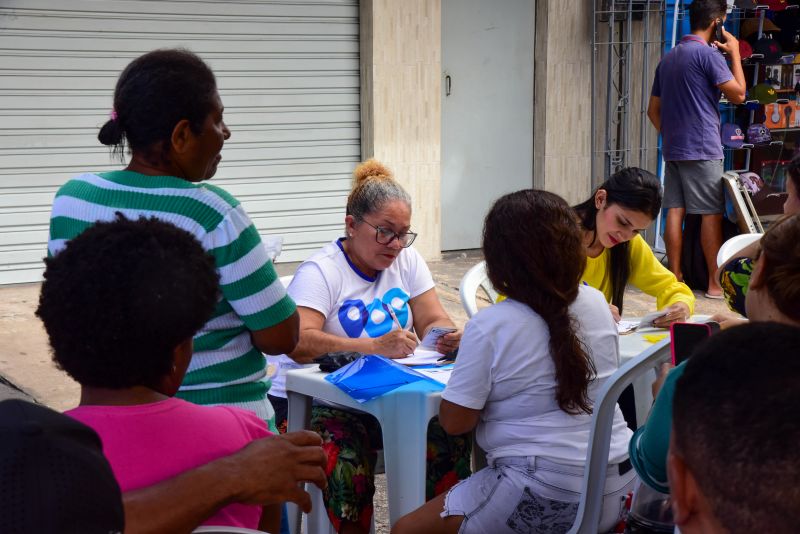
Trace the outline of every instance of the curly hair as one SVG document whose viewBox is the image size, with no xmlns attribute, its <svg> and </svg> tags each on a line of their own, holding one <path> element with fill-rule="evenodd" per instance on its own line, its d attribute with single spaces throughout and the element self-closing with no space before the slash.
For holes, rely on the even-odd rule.
<svg viewBox="0 0 800 534">
<path fill-rule="evenodd" d="M 186 49 L 159 49 L 143 55 L 132 61 L 121 74 L 117 82 L 114 94 L 113 115 L 102 127 L 98 134 L 98 139 L 102 144 L 114 147 L 112 152 L 122 158 L 126 143 L 133 150 L 142 152 L 151 157 L 165 158 L 169 141 L 176 124 L 184 119 L 188 120 L 191 130 L 196 134 L 200 134 L 205 119 L 212 109 L 217 89 L 215 76 L 207 64 L 198 56 Z"/>
<path fill-rule="evenodd" d="M 596 240 L 596 222 L 598 211 L 595 202 L 595 197 L 598 190 L 605 190 L 607 194 L 607 206 L 618 204 L 624 208 L 641 212 L 652 220 L 656 218 L 661 208 L 662 198 L 661 183 L 655 175 L 641 168 L 629 167 L 617 172 L 595 190 L 590 198 L 574 207 L 583 228 L 593 232 Z M 622 312 L 625 288 L 630 275 L 630 261 L 629 242 L 624 242 L 612 247 L 609 252 L 608 272 L 610 278 L 612 294 L 611 302 Z"/>
<path fill-rule="evenodd" d="M 765 233 L 760 242 L 760 256 L 765 259 L 759 283 L 753 287 L 764 287 L 778 310 L 784 315 L 792 320 L 800 322 L 800 245 L 800 213 L 782 218 L 777 222 Z"/>
<path fill-rule="evenodd" d="M 117 213 L 118 218 L 110 222 L 99 222 L 69 242 L 61 252 L 45 260 L 46 268 L 37 311 L 45 326 L 57 365 L 83 386 L 118 389 L 141 385 L 152 387 L 171 370 L 174 349 L 195 334 L 212 315 L 219 291 L 218 278 L 214 260 L 190 233 L 154 218 L 132 221 Z"/>
<path fill-rule="evenodd" d="M 403 202 L 411 209 L 411 198 L 400 184 L 395 181 L 393 174 L 386 166 L 374 159 L 370 159 L 356 166 L 353 175 L 353 187 L 347 199 L 346 214 L 360 220 L 364 215 L 378 211 L 386 202 L 398 200 Z"/>
<path fill-rule="evenodd" d="M 576 333 L 576 324 L 569 312 L 569 306 L 578 296 L 578 289 L 586 260 L 582 245 L 582 237 L 573 212 L 563 198 L 548 192 L 529 189 L 505 195 L 495 202 L 486 218 L 483 231 L 483 249 L 489 280 L 500 293 L 527 305 L 546 322 L 550 335 L 550 352 L 555 366 L 557 386 L 556 399 L 561 409 L 570 414 L 591 413 L 592 409 L 587 389 L 596 372 L 593 362 Z"/>
</svg>

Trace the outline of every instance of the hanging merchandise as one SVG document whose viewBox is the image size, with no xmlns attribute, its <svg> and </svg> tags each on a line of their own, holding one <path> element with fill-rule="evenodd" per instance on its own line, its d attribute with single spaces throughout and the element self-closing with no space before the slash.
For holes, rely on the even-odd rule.
<svg viewBox="0 0 800 534">
<path fill-rule="evenodd" d="M 724 123 L 721 128 L 721 134 L 722 144 L 727 147 L 736 149 L 741 148 L 744 143 L 745 137 L 743 131 L 737 124 L 731 123 Z"/>
<path fill-rule="evenodd" d="M 774 39 L 767 37 L 762 37 L 757 40 L 753 46 L 753 52 L 756 54 L 762 54 L 764 63 L 776 63 L 781 59 L 782 51 L 780 44 Z"/>
<path fill-rule="evenodd" d="M 740 38 L 743 39 L 758 38 L 758 32 L 759 18 L 750 18 L 742 21 L 740 31 Z M 779 32 L 782 30 L 769 19 L 765 17 L 763 24 L 762 32 L 765 33 Z"/>
<path fill-rule="evenodd" d="M 749 99 L 758 101 L 758 103 L 764 105 L 774 103 L 778 98 L 775 89 L 769 84 L 761 82 L 750 89 L 748 96 Z"/>
<path fill-rule="evenodd" d="M 772 139 L 771 137 L 770 130 L 763 124 L 757 123 L 749 126 L 747 130 L 747 142 L 755 145 L 766 144 L 770 143 Z"/>
</svg>

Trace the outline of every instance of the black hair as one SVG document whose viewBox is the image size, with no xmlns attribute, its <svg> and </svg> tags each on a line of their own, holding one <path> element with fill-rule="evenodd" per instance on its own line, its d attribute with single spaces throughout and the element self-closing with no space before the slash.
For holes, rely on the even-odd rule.
<svg viewBox="0 0 800 534">
<path fill-rule="evenodd" d="M 726 15 L 727 9 L 727 4 L 726 0 L 693 0 L 689 7 L 690 31 L 704 30 L 718 18 L 722 18 Z"/>
<path fill-rule="evenodd" d="M 131 150 L 144 152 L 149 158 L 165 158 L 172 133 L 176 124 L 180 121 L 186 119 L 194 133 L 199 134 L 206 118 L 211 111 L 217 90 L 215 76 L 207 64 L 195 54 L 185 49 L 159 49 L 140 56 L 129 64 L 121 74 L 115 87 L 112 117 L 102 126 L 97 139 L 105 145 L 113 147 L 113 152 L 122 158 L 126 143 Z"/>
<path fill-rule="evenodd" d="M 582 227 L 586 230 L 593 231 L 596 240 L 596 219 L 598 211 L 595 201 L 596 192 L 601 189 L 607 192 L 606 206 L 618 204 L 624 208 L 644 213 L 652 220 L 656 218 L 661 208 L 662 198 L 661 184 L 653 173 L 637 167 L 627 167 L 616 173 L 598 187 L 588 199 L 573 207 L 579 217 Z M 630 273 L 630 263 L 629 242 L 623 242 L 609 249 L 610 258 L 608 270 L 612 293 L 611 301 L 622 313 L 625 289 Z"/>
<path fill-rule="evenodd" d="M 508 297 L 527 305 L 546 322 L 550 334 L 549 349 L 555 366 L 556 382 L 556 399 L 561 409 L 570 414 L 591 413 L 592 409 L 587 387 L 596 374 L 593 362 L 577 335 L 575 322 L 569 311 L 569 306 L 578 296 L 580 279 L 585 267 L 586 257 L 583 249 L 581 233 L 569 206 L 560 196 L 544 191 L 528 189 L 505 195 L 496 201 L 486 217 L 483 233 L 483 249 L 488 277 L 495 289 Z"/>
<path fill-rule="evenodd" d="M 171 370 L 174 349 L 195 334 L 212 315 L 219 289 L 214 260 L 190 233 L 154 218 L 131 221 L 119 214 L 112 222 L 99 222 L 68 242 L 65 249 L 45 260 L 46 267 L 37 313 L 44 323 L 57 365 L 84 386 L 118 389 L 141 385 L 153 387 Z"/>
<path fill-rule="evenodd" d="M 673 424 L 674 452 L 683 459 L 708 501 L 717 520 L 730 532 L 796 532 L 800 521 L 800 511 L 797 478 L 800 473 L 800 455 L 796 452 L 800 439 L 800 386 L 800 359 L 797 354 L 800 343 L 800 328 L 774 323 L 753 323 L 726 330 L 712 336 L 695 350 L 676 386 L 673 403 Z"/>
</svg>

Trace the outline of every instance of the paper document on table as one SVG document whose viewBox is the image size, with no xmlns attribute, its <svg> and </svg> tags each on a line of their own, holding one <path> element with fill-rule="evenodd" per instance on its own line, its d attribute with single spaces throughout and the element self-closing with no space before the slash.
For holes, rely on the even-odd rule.
<svg viewBox="0 0 800 534">
<path fill-rule="evenodd" d="M 639 324 L 639 328 L 645 328 L 654 327 L 656 326 L 652 323 L 656 320 L 666 315 L 665 311 L 661 310 L 661 311 L 652 312 L 641 318 Z"/>
<path fill-rule="evenodd" d="M 433 368 L 417 369 L 417 373 L 418 372 L 436 381 L 445 385 L 447 384 L 453 370 L 453 366 L 449 365 L 448 367 L 444 368 Z"/>
<path fill-rule="evenodd" d="M 423 365 L 436 363 L 443 355 L 437 351 L 424 348 L 420 345 L 414 352 L 413 354 L 407 357 L 393 360 L 396 363 L 407 365 Z"/>
<path fill-rule="evenodd" d="M 456 331 L 456 328 L 452 327 L 445 327 L 433 326 L 421 341 L 420 345 L 423 349 L 434 350 L 438 340 L 442 336 Z"/>
<path fill-rule="evenodd" d="M 639 321 L 620 320 L 617 324 L 618 335 L 623 335 L 628 334 L 636 330 L 640 323 Z"/>
</svg>

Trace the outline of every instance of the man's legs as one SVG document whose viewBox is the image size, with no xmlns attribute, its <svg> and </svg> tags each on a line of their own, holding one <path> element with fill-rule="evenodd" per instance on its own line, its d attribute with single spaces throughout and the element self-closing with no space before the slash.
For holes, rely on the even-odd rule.
<svg viewBox="0 0 800 534">
<path fill-rule="evenodd" d="M 668 263 L 668 269 L 676 276 L 679 281 L 683 281 L 681 265 L 681 259 L 683 235 L 683 224 L 686 210 L 683 208 L 670 208 L 667 213 L 666 223 L 664 236 Z"/>
<path fill-rule="evenodd" d="M 662 205 L 667 211 L 666 225 L 664 231 L 664 237 L 668 262 L 668 269 L 676 276 L 679 281 L 683 281 L 681 265 L 681 258 L 683 235 L 683 223 L 686 212 L 681 172 L 681 161 L 668 161 L 665 166 L 664 189 L 664 195 Z"/>
<path fill-rule="evenodd" d="M 707 295 L 722 295 L 722 290 L 716 277 L 714 276 L 717 269 L 717 264 L 716 260 L 717 254 L 722 244 L 722 214 L 708 214 L 701 216 L 701 245 L 706 262 L 709 274 Z"/>
<path fill-rule="evenodd" d="M 710 297 L 718 297 L 722 296 L 722 290 L 714 276 L 717 269 L 716 258 L 718 251 L 722 244 L 722 220 L 725 207 L 724 192 L 722 183 L 723 165 L 722 160 L 704 160 L 700 161 L 687 162 L 682 169 L 687 212 L 701 215 L 701 225 L 700 232 L 701 246 L 708 272 L 708 288 L 705 294 Z"/>
</svg>

